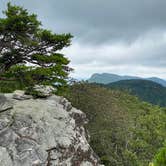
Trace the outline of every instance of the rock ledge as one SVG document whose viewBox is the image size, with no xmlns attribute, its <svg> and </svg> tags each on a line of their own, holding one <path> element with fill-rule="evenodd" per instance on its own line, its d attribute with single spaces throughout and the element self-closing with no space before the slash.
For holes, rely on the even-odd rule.
<svg viewBox="0 0 166 166">
<path fill-rule="evenodd" d="M 17 92 L 13 94 L 8 94 L 0 95 L 0 165 L 7 166 L 98 166 L 99 164 L 98 158 L 93 151 L 88 143 L 86 138 L 86 134 L 85 130 L 83 126 L 87 121 L 85 114 L 78 110 L 72 107 L 68 101 L 62 97 L 57 96 L 53 95 L 45 99 L 33 99 L 32 97 L 24 95 L 21 91 Z"/>
</svg>

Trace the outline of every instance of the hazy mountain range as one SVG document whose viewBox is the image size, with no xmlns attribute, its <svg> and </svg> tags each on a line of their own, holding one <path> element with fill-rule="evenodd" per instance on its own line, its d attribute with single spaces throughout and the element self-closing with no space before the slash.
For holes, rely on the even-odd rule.
<svg viewBox="0 0 166 166">
<path fill-rule="evenodd" d="M 131 80 L 135 79 L 148 80 L 155 82 L 165 87 L 166 87 L 166 80 L 159 78 L 156 77 L 144 78 L 133 76 L 122 76 L 114 74 L 105 73 L 99 74 L 100 73 L 97 73 L 93 74 L 90 78 L 89 80 L 88 78 L 88 82 L 92 83 L 96 83 L 107 84 L 123 80 Z"/>
</svg>

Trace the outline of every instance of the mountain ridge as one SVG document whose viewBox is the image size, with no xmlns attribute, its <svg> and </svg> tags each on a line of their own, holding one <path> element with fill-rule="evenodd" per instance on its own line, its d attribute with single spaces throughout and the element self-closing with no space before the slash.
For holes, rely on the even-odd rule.
<svg viewBox="0 0 166 166">
<path fill-rule="evenodd" d="M 166 87 L 163 86 L 158 83 L 154 82 L 150 80 L 137 79 L 134 79 L 130 80 L 122 80 L 115 82 L 104 85 L 105 86 L 112 89 L 125 90 L 129 91 L 131 94 L 136 96 L 140 99 L 144 101 L 148 102 L 152 104 L 161 106 L 166 107 Z"/>
<path fill-rule="evenodd" d="M 123 80 L 131 80 L 135 79 L 148 80 L 158 83 L 163 86 L 166 87 L 166 80 L 156 77 L 143 78 L 143 77 L 132 76 L 124 75 L 125 76 L 109 73 L 94 73 L 87 81 L 91 83 L 96 83 L 107 84 Z"/>
</svg>

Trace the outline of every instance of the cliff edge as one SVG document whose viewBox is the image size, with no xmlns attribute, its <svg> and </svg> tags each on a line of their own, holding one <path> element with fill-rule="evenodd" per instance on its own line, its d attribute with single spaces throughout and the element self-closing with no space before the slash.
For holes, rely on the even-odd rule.
<svg viewBox="0 0 166 166">
<path fill-rule="evenodd" d="M 0 97 L 0 165 L 7 166 L 98 166 L 99 162 L 98 158 L 93 151 L 88 143 L 87 138 L 88 136 L 83 126 L 83 125 L 87 123 L 86 115 L 82 112 L 72 107 L 70 102 L 68 102 L 65 98 L 54 95 L 41 99 L 33 99 L 32 96 L 25 95 L 23 91 L 16 91 L 15 93 L 9 94 L 1 94 Z"/>
</svg>

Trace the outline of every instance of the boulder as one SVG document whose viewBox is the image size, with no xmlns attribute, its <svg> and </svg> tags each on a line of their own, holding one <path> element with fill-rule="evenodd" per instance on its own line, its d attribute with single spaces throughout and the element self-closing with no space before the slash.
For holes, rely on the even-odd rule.
<svg viewBox="0 0 166 166">
<path fill-rule="evenodd" d="M 24 91 L 20 90 L 16 90 L 13 95 L 13 98 L 17 100 L 22 100 L 31 99 L 32 97 L 32 95 L 26 95 Z"/>
<path fill-rule="evenodd" d="M 30 88 L 27 89 L 26 94 L 31 95 L 35 96 L 33 97 L 41 98 L 45 98 L 50 96 L 54 93 L 55 93 L 57 89 L 51 86 L 39 85 L 35 85 L 34 87 Z"/>
</svg>

